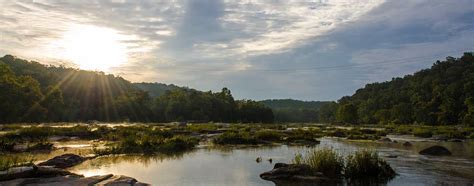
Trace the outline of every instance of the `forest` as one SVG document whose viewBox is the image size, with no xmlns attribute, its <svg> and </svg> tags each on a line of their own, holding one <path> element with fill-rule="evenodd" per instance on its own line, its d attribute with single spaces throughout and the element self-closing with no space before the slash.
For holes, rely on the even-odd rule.
<svg viewBox="0 0 474 186">
<path fill-rule="evenodd" d="M 191 121 L 206 122 L 210 121 L 221 122 L 252 122 L 273 123 L 273 114 L 271 109 L 260 103 L 250 100 L 235 100 L 227 88 L 223 88 L 221 92 L 204 92 L 186 88 L 179 88 L 175 86 L 165 86 L 161 84 L 148 84 L 144 83 L 134 84 L 120 77 L 100 72 L 82 70 L 60 66 L 47 66 L 37 62 L 20 59 L 10 55 L 0 58 L 0 123 L 39 122 L 62 122 L 115 121 L 148 122 Z M 167 88 L 160 92 L 150 86 L 157 85 Z M 147 89 L 151 92 L 151 97 Z"/>
<path fill-rule="evenodd" d="M 389 81 L 368 84 L 363 88 L 359 89 L 351 96 L 346 96 L 337 101 L 301 101 L 288 99 L 255 101 L 251 100 L 235 100 L 229 89 L 224 88 L 219 92 L 201 91 L 185 87 L 155 83 L 132 83 L 120 77 L 100 72 L 82 70 L 60 66 L 47 66 L 37 62 L 20 59 L 10 55 L 0 58 L 0 123 L 35 122 L 109 121 L 152 122 L 167 122 L 174 121 L 262 123 L 285 122 L 371 124 L 418 124 L 435 125 L 474 124 L 474 58 L 472 53 L 466 53 L 460 58 L 447 57 L 445 61 L 436 61 L 430 69 L 421 70 L 413 74 L 395 78 Z"/>
<path fill-rule="evenodd" d="M 367 84 L 365 87 L 358 90 L 351 96 L 347 96 L 338 100 L 338 108 L 336 112 L 336 119 L 338 122 L 351 123 L 377 123 L 410 124 L 414 123 L 430 125 L 448 125 L 461 124 L 474 125 L 474 57 L 472 52 L 470 53 L 465 53 L 461 58 L 447 57 L 445 61 L 436 61 L 430 69 L 421 70 L 411 75 L 407 75 L 402 78 L 394 78 L 390 81 L 378 83 Z"/>
</svg>

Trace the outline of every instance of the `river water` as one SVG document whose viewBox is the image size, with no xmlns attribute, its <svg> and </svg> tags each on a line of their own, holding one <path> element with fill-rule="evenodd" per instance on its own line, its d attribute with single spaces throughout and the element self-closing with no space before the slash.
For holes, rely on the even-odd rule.
<svg viewBox="0 0 474 186">
<path fill-rule="evenodd" d="M 202 146 L 193 151 L 174 155 L 165 155 L 145 156 L 135 155 L 100 157 L 69 169 L 73 172 L 87 176 L 111 174 L 127 175 L 141 181 L 155 185 L 275 185 L 271 182 L 260 179 L 259 174 L 263 172 L 271 170 L 275 162 L 282 162 L 289 163 L 297 152 L 303 153 L 312 148 L 331 147 L 344 155 L 361 148 L 372 148 L 379 152 L 390 164 L 399 175 L 390 181 L 388 185 L 474 185 L 474 142 L 454 142 L 412 141 L 413 147 L 403 147 L 401 143 L 390 143 L 370 142 L 350 141 L 334 138 L 321 138 L 321 144 L 314 147 L 288 146 L 284 145 L 268 147 L 246 147 L 218 148 Z M 434 157 L 418 155 L 417 151 L 435 144 L 443 145 L 453 152 L 453 156 L 441 157 Z M 262 157 L 263 161 L 259 163 L 255 162 L 257 157 Z M 404 140 L 404 137 L 390 136 L 394 139 Z M 397 158 L 387 158 L 388 154 L 398 156 Z M 270 157 L 273 163 L 267 161 Z"/>
</svg>

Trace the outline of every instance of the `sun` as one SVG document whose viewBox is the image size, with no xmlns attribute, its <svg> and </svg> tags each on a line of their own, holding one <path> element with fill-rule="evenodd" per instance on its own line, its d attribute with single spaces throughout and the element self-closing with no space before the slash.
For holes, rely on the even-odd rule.
<svg viewBox="0 0 474 186">
<path fill-rule="evenodd" d="M 108 71 L 112 67 L 116 67 L 127 62 L 127 46 L 125 43 L 126 37 L 115 30 L 107 28 L 88 25 L 73 25 L 62 35 L 61 39 L 54 43 L 59 50 L 59 55 L 63 58 L 79 66 L 79 68 L 89 70 Z"/>
</svg>

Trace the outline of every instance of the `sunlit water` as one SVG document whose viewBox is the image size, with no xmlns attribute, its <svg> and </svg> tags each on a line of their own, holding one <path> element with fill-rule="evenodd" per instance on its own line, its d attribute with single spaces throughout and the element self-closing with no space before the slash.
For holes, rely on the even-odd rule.
<svg viewBox="0 0 474 186">
<path fill-rule="evenodd" d="M 260 173 L 271 170 L 275 162 L 290 162 L 296 153 L 308 151 L 308 147 L 283 146 L 272 147 L 215 149 L 217 148 L 202 147 L 190 152 L 172 156 L 166 155 L 148 156 L 129 156 L 101 157 L 84 163 L 71 169 L 71 171 L 87 176 L 109 174 L 118 174 L 133 177 L 141 181 L 157 185 L 275 185 L 271 182 L 263 180 L 259 177 Z M 324 138 L 319 146 L 329 146 L 344 154 L 352 152 L 360 148 L 375 148 L 382 156 L 397 155 L 397 158 L 385 158 L 399 175 L 388 183 L 388 185 L 438 185 L 442 184 L 457 185 L 474 185 L 474 144 L 470 142 L 459 143 L 451 142 L 442 143 L 436 142 L 415 142 L 413 147 L 404 147 L 399 143 L 355 142 L 328 138 Z M 417 155 L 418 151 L 435 143 L 443 145 L 454 152 L 453 156 L 447 157 L 432 157 Z M 264 161 L 259 163 L 255 161 L 257 157 L 262 157 Z M 273 164 L 266 160 L 273 158 Z"/>
</svg>

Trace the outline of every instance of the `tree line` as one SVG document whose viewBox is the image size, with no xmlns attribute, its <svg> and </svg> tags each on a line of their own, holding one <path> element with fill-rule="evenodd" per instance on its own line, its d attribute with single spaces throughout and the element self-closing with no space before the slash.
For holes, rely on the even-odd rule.
<svg viewBox="0 0 474 186">
<path fill-rule="evenodd" d="M 204 92 L 187 88 L 179 88 L 174 86 L 162 92 L 156 97 L 150 96 L 148 92 L 140 89 L 143 85 L 138 86 L 120 77 L 100 72 L 88 71 L 60 66 L 47 66 L 37 62 L 20 59 L 10 55 L 0 58 L 0 123 L 35 122 L 84 122 L 93 120 L 110 122 L 117 121 L 146 122 L 190 121 L 241 122 L 253 122 L 272 123 L 274 118 L 272 110 L 260 103 L 250 100 L 234 100 L 229 89 L 223 88 L 221 92 Z"/>
<path fill-rule="evenodd" d="M 474 125 L 474 58 L 473 53 L 465 53 L 461 58 L 447 57 L 445 61 L 438 61 L 434 63 L 430 69 L 425 69 L 417 72 L 412 75 L 407 75 L 402 78 L 394 78 L 390 81 L 378 83 L 367 84 L 365 87 L 358 90 L 351 96 L 347 96 L 338 100 L 338 107 L 335 113 L 336 122 L 353 123 L 380 123 L 409 124 L 414 123 L 432 125 L 448 125 L 459 124 Z"/>
<path fill-rule="evenodd" d="M 0 123 L 29 122 L 51 122 L 62 121 L 66 122 L 95 120 L 106 121 L 167 122 L 171 121 L 259 122 L 265 123 L 278 122 L 305 122 L 367 124 L 410 124 L 414 123 L 432 125 L 474 124 L 474 58 L 472 53 L 466 53 L 460 58 L 447 57 L 445 61 L 437 61 L 431 67 L 403 77 L 394 78 L 390 81 L 368 84 L 363 88 L 359 89 L 351 96 L 346 96 L 335 102 L 306 102 L 294 100 L 266 100 L 258 102 L 250 100 L 234 100 L 230 90 L 224 87 L 220 92 L 202 91 L 172 85 L 139 83 L 134 84 L 120 77 L 99 72 L 87 71 L 59 66 L 48 66 L 35 62 L 23 60 L 10 55 L 0 58 Z"/>
</svg>

